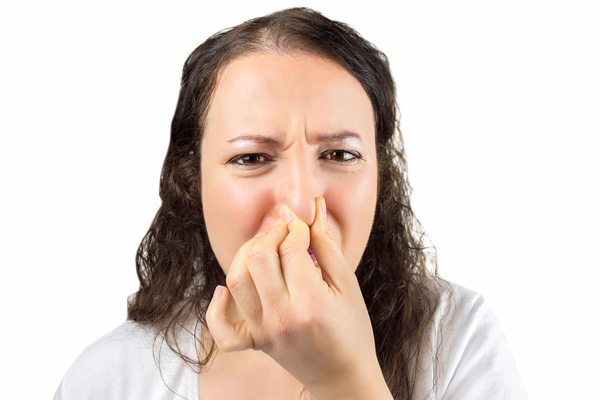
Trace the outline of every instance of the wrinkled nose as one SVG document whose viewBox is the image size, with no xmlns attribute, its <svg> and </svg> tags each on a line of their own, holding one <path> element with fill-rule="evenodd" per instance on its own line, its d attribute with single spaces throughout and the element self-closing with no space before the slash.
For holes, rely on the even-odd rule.
<svg viewBox="0 0 600 400">
<path fill-rule="evenodd" d="M 280 177 L 279 186 L 275 188 L 278 206 L 288 205 L 296 215 L 309 225 L 314 221 L 315 213 L 315 198 L 324 195 L 324 189 L 322 179 L 319 178 L 318 172 L 311 168 L 311 166 L 303 162 L 297 162 L 285 169 Z"/>
</svg>

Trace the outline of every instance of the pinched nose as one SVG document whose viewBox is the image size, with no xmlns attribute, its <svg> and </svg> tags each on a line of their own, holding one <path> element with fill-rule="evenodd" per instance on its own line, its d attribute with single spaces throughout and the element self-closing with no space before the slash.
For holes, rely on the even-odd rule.
<svg viewBox="0 0 600 400">
<path fill-rule="evenodd" d="M 308 224 L 311 225 L 314 221 L 316 209 L 316 198 L 324 195 L 325 184 L 318 171 L 313 171 L 308 165 L 298 164 L 294 168 L 290 168 L 280 177 L 280 181 L 275 189 L 278 207 L 286 205 L 301 219 Z"/>
<path fill-rule="evenodd" d="M 288 205 L 299 218 L 309 225 L 313 223 L 315 215 L 315 197 L 307 196 L 301 196 L 306 198 L 300 199 L 300 196 L 291 198 L 283 203 Z"/>
</svg>

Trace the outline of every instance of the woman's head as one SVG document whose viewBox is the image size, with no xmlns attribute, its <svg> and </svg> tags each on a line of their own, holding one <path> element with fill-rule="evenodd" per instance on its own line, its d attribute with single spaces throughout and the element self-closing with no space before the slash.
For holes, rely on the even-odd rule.
<svg viewBox="0 0 600 400">
<path fill-rule="evenodd" d="M 140 290 L 130 301 L 129 314 L 131 319 L 150 323 L 163 330 L 167 339 L 192 315 L 205 325 L 206 306 L 216 285 L 225 283 L 225 275 L 219 261 L 227 268 L 229 254 L 249 235 L 266 228 L 278 203 L 296 201 L 285 195 L 305 192 L 299 185 L 308 184 L 309 197 L 336 193 L 328 203 L 342 241 L 357 226 L 349 223 L 351 213 L 341 211 L 345 200 L 350 212 L 362 211 L 356 218 L 362 225 L 358 236 L 350 240 L 346 250 L 351 256 L 372 321 L 380 359 L 387 377 L 397 374 L 412 359 L 431 304 L 423 280 L 428 276 L 422 238 L 410 206 L 405 160 L 396 115 L 395 89 L 386 56 L 349 27 L 308 9 L 299 8 L 286 10 L 252 20 L 214 35 L 192 52 L 184 66 L 180 93 L 171 128 L 171 138 L 161 177 L 160 193 L 162 204 L 138 251 L 137 262 Z M 244 135 L 244 118 L 261 113 L 260 102 L 254 103 L 250 94 L 242 104 L 231 101 L 241 81 L 239 71 L 253 71 L 268 88 L 270 74 L 282 73 L 280 83 L 292 90 L 319 92 L 319 84 L 338 79 L 338 88 L 346 87 L 350 94 L 330 97 L 321 109 L 347 100 L 350 105 L 337 115 L 339 123 L 326 126 L 309 126 L 303 118 L 315 121 L 314 114 L 299 116 L 289 112 L 294 96 L 288 96 L 275 103 L 278 111 L 274 114 L 264 113 L 263 125 L 249 135 L 279 136 L 277 140 L 265 140 L 257 145 L 279 145 L 288 152 L 278 160 L 291 160 L 285 173 L 293 174 L 289 182 L 279 179 L 268 180 L 291 185 L 291 189 L 254 185 L 258 194 L 269 198 L 269 209 L 259 206 L 247 210 L 249 214 L 258 209 L 258 222 L 241 210 L 226 224 L 243 222 L 241 237 L 220 249 L 228 225 L 219 225 L 226 207 L 240 207 L 241 203 L 231 202 L 236 163 L 240 162 L 239 154 L 251 155 L 241 162 L 251 163 L 261 160 L 254 155 L 267 152 L 250 149 L 226 156 L 213 139 L 218 138 L 223 146 L 236 142 L 235 137 Z M 321 156 L 331 157 L 331 148 L 319 148 L 318 134 L 345 134 L 358 131 L 368 163 L 363 178 L 353 182 L 347 169 L 336 185 L 331 169 L 323 168 Z M 290 205 L 308 224 L 313 211 L 307 200 Z M 276 113 L 289 116 L 273 131 L 263 131 Z M 350 185 L 360 182 L 365 188 L 340 196 L 345 178 Z M 224 129 L 222 123 L 227 120 L 241 122 L 231 130 Z M 340 145 L 352 145 L 350 136 L 333 149 L 354 150 Z M 230 168 L 226 182 L 214 171 Z M 344 116 L 359 117 L 350 125 L 339 122 Z M 328 88 L 324 87 L 314 98 L 322 102 Z M 243 192 L 253 189 L 246 176 Z M 336 158 L 354 157 L 344 152 L 335 154 Z M 277 90 L 272 90 L 267 99 L 277 98 Z M 291 68 L 302 72 L 300 76 L 289 74 Z M 314 102 L 308 109 L 318 110 Z M 321 113 L 320 122 L 328 120 Z"/>
<path fill-rule="evenodd" d="M 371 107 L 375 137 L 376 156 L 371 158 L 368 162 L 378 161 L 382 175 L 381 184 L 385 187 L 390 187 L 388 170 L 395 170 L 393 136 L 396 126 L 396 114 L 395 91 L 386 57 L 345 24 L 332 21 L 318 13 L 307 9 L 290 9 L 267 16 L 251 20 L 234 28 L 216 34 L 196 49 L 189 57 L 184 67 L 180 96 L 172 125 L 171 140 L 163 171 L 161 186 L 161 196 L 164 205 L 171 204 L 174 213 L 182 213 L 182 219 L 194 219 L 204 225 L 204 217 L 208 216 L 208 223 L 216 228 L 218 223 L 211 224 L 214 208 L 205 213 L 201 194 L 204 174 L 200 168 L 203 154 L 211 154 L 209 150 L 202 149 L 209 114 L 224 71 L 235 62 L 259 54 L 291 60 L 303 56 L 307 58 L 320 59 L 327 65 L 338 65 L 362 87 Z M 216 243 L 211 246 L 204 234 L 202 247 L 205 252 L 210 252 Z M 361 223 L 369 228 L 373 219 L 372 215 Z M 366 242 L 358 246 L 361 254 Z M 224 269 L 230 260 L 222 260 Z M 372 182 L 376 184 L 378 180 L 375 176 Z M 366 209 L 370 209 L 370 204 L 365 204 Z"/>
</svg>

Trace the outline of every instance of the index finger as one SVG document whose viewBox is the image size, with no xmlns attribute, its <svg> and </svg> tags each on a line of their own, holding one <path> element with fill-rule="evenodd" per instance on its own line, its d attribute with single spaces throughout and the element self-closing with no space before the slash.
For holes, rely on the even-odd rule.
<svg viewBox="0 0 600 400">
<path fill-rule="evenodd" d="M 249 272 L 255 285 L 264 308 L 279 302 L 282 296 L 288 293 L 284 277 L 281 269 L 278 248 L 288 233 L 288 228 L 282 219 L 279 219 L 277 223 L 265 234 L 251 240 L 246 251 L 246 264 Z"/>
<path fill-rule="evenodd" d="M 307 224 L 294 214 L 288 206 L 282 207 L 282 216 L 287 224 L 289 232 L 279 247 L 279 253 L 283 275 L 290 294 L 306 292 L 309 288 L 314 287 L 315 283 L 320 282 L 324 283 L 321 274 L 320 269 L 316 267 L 308 251 L 310 243 L 310 229 Z"/>
</svg>

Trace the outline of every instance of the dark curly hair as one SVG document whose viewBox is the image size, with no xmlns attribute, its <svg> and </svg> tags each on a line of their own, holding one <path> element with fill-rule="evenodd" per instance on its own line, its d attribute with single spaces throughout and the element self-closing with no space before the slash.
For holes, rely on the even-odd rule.
<svg viewBox="0 0 600 400">
<path fill-rule="evenodd" d="M 187 356 L 178 350 L 177 337 L 192 320 L 206 329 L 205 312 L 216 285 L 225 285 L 225 276 L 211 248 L 206 230 L 200 193 L 200 149 L 205 120 L 220 71 L 237 57 L 251 53 L 291 53 L 306 52 L 326 58 L 340 64 L 360 82 L 371 100 L 376 123 L 376 144 L 379 178 L 377 206 L 372 231 L 356 273 L 371 319 L 379 362 L 391 392 L 396 399 L 408 399 L 412 395 L 421 340 L 430 322 L 437 303 L 431 283 L 437 275 L 434 248 L 424 246 L 424 235 L 410 207 L 410 190 L 402 140 L 399 128 L 395 88 L 387 57 L 346 24 L 330 20 L 319 13 L 305 8 L 292 8 L 251 20 L 232 28 L 215 34 L 194 50 L 185 62 L 177 106 L 172 122 L 169 148 L 163 166 L 160 184 L 161 205 L 137 252 L 136 264 L 140 285 L 139 291 L 128 300 L 128 319 L 153 326 L 166 343 L 184 359 L 202 369 L 214 354 L 215 344 L 210 345 L 205 360 Z M 200 341 L 196 330 L 188 330 Z"/>
</svg>

